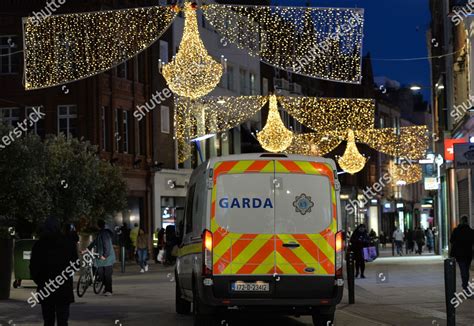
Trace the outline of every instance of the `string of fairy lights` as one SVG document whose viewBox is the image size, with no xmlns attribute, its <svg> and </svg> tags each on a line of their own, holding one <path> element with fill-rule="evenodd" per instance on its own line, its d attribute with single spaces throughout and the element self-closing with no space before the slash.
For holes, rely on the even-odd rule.
<svg viewBox="0 0 474 326">
<path fill-rule="evenodd" d="M 340 81 L 348 83 L 360 83 L 361 75 L 361 55 L 364 19 L 364 12 L 360 9 L 284 7 L 260 6 L 246 6 L 211 4 L 203 7 L 203 13 L 213 28 L 232 43 L 245 50 L 251 55 L 258 57 L 263 61 L 282 69 L 309 76 L 327 80 Z"/>
<path fill-rule="evenodd" d="M 427 126 L 374 129 L 375 103 L 370 99 L 348 99 L 276 96 L 220 97 L 205 97 L 217 86 L 226 68 L 225 59 L 219 62 L 209 55 L 200 36 L 197 19 L 197 10 L 201 9 L 206 19 L 217 32 L 231 43 L 277 68 L 320 79 L 351 83 L 361 83 L 361 53 L 364 19 L 363 10 L 357 9 L 252 6 L 211 4 L 198 7 L 187 0 L 183 6 L 161 6 L 52 16 L 38 23 L 31 18 L 24 19 L 25 43 L 25 88 L 29 90 L 54 86 L 96 75 L 126 61 L 150 46 L 166 31 L 180 11 L 184 12 L 185 20 L 182 40 L 176 55 L 168 64 L 159 63 L 159 68 L 169 87 L 176 94 L 175 127 L 179 161 L 185 161 L 192 153 L 191 140 L 204 135 L 225 132 L 247 121 L 269 102 L 269 113 L 266 124 L 256 137 L 264 149 L 271 152 L 283 152 L 310 155 L 326 155 L 346 140 L 347 146 L 343 156 L 336 159 L 345 172 L 355 174 L 364 168 L 367 158 L 358 151 L 356 142 L 363 143 L 380 152 L 393 156 L 416 160 L 424 156 L 428 143 Z M 299 122 L 315 132 L 297 134 L 285 127 L 278 109 L 278 104 Z M 402 170 L 395 166 L 392 173 L 409 184 L 419 177 L 419 170 L 416 166 Z"/>
<path fill-rule="evenodd" d="M 169 87 L 175 94 L 193 99 L 201 97 L 211 92 L 219 83 L 223 74 L 223 65 L 212 58 L 208 53 L 199 35 L 196 7 L 188 2 L 184 5 L 185 23 L 182 40 L 176 55 L 170 63 L 164 65 L 162 69 L 162 73 L 167 82 Z"/>
<path fill-rule="evenodd" d="M 256 138 L 264 149 L 270 152 L 309 155 L 326 155 L 340 145 L 343 141 L 347 141 L 347 147 L 343 156 L 337 158 L 340 165 L 346 172 L 353 174 L 362 170 L 367 162 L 367 158 L 358 151 L 356 142 L 364 143 L 376 150 L 392 156 L 402 156 L 408 159 L 415 160 L 424 157 L 428 144 L 427 126 L 401 127 L 399 134 L 395 128 L 374 129 L 374 118 L 375 106 L 374 101 L 363 99 L 344 99 L 328 98 L 288 97 L 271 95 L 267 97 L 261 96 L 231 97 L 204 97 L 197 100 L 193 100 L 186 98 L 176 98 L 176 127 L 178 140 L 187 150 L 180 151 L 180 162 L 185 161 L 191 154 L 190 148 L 188 144 L 189 140 L 209 134 L 216 134 L 233 128 L 248 120 L 269 102 L 269 114 L 264 128 L 258 133 Z M 296 134 L 285 127 L 278 110 L 278 101 L 290 114 L 296 112 L 300 114 L 298 120 L 307 127 L 318 126 L 315 132 Z M 296 109 L 297 105 L 303 105 L 301 110 Z"/>
<path fill-rule="evenodd" d="M 154 7 L 72 14 L 58 15 L 43 19 L 38 23 L 32 16 L 24 20 L 24 38 L 25 46 L 24 50 L 25 66 L 25 89 L 30 90 L 55 86 L 92 76 L 105 71 L 133 57 L 153 44 L 167 29 L 174 20 L 176 13 L 170 6 Z"/>
<path fill-rule="evenodd" d="M 245 6 L 213 4 L 198 7 L 187 0 L 183 6 L 161 6 L 60 15 L 53 15 L 40 21 L 30 17 L 24 19 L 25 59 L 25 89 L 30 90 L 55 86 L 96 75 L 124 62 L 149 47 L 166 31 L 180 11 L 184 11 L 185 17 L 184 35 L 178 52 L 173 61 L 163 66 L 162 72 L 172 89 L 177 95 L 195 98 L 208 94 L 218 83 L 224 66 L 209 56 L 200 37 L 195 11 L 200 9 L 217 32 L 240 48 L 268 63 L 282 69 L 316 78 L 351 83 L 360 83 L 361 71 L 361 55 L 364 15 L 361 9 L 282 7 L 249 5 Z M 317 54 L 318 60 L 313 59 Z"/>
</svg>

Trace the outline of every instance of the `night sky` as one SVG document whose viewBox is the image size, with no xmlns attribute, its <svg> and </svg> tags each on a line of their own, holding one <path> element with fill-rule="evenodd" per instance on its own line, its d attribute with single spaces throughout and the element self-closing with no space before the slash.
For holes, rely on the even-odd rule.
<svg viewBox="0 0 474 326">
<path fill-rule="evenodd" d="M 384 76 L 390 79 L 399 81 L 403 85 L 417 84 L 428 87 L 430 83 L 429 60 L 409 61 L 379 61 L 374 59 L 389 59 L 428 57 L 426 32 L 429 28 L 431 18 L 428 0 L 310 0 L 311 6 L 318 7 L 340 7 L 351 8 L 356 7 L 365 9 L 364 48 L 364 54 L 370 52 L 373 59 L 374 76 Z M 301 6 L 306 4 L 307 0 L 273 0 L 271 4 Z M 425 99 L 429 99 L 429 90 L 424 90 Z"/>
</svg>

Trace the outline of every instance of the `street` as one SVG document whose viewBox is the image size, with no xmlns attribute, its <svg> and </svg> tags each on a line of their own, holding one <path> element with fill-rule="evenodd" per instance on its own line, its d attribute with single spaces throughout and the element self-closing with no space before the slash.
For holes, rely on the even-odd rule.
<svg viewBox="0 0 474 326">
<path fill-rule="evenodd" d="M 356 279 L 356 305 L 348 305 L 346 289 L 344 298 L 337 310 L 335 325 L 354 325 L 358 326 L 383 325 L 442 325 L 446 324 L 444 296 L 443 266 L 441 258 L 437 256 L 424 256 L 422 257 L 382 258 L 368 265 L 367 270 L 367 279 Z M 170 325 L 189 326 L 193 325 L 191 316 L 180 316 L 174 313 L 174 289 L 173 268 L 152 264 L 149 273 L 140 274 L 135 266 L 128 264 L 126 273 L 122 275 L 116 267 L 114 274 L 114 297 L 95 296 L 90 288 L 83 298 L 77 298 L 71 309 L 70 325 L 129 325 L 137 326 L 154 325 Z M 12 289 L 12 298 L 0 304 L 0 323 L 22 326 L 33 325 L 41 325 L 41 311 L 37 306 L 31 310 L 26 301 L 33 288 L 28 287 L 20 289 Z M 306 316 L 300 318 L 272 316 L 238 315 L 226 315 L 222 317 L 221 325 L 260 325 L 264 323 L 275 325 L 312 325 L 311 318 Z M 467 300 L 457 310 L 457 325 L 474 325 L 474 300 Z M 31 281 L 25 281 L 24 286 L 32 285 Z"/>
</svg>

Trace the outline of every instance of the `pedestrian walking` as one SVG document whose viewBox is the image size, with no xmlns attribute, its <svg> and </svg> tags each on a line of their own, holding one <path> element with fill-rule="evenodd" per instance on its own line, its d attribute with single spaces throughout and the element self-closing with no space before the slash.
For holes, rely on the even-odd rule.
<svg viewBox="0 0 474 326">
<path fill-rule="evenodd" d="M 111 296 L 113 292 L 112 289 L 112 282 L 113 266 L 116 260 L 115 253 L 112 242 L 113 236 L 113 232 L 106 225 L 105 220 L 100 220 L 96 223 L 100 229 L 96 238 L 88 247 L 89 250 L 95 249 L 93 250 L 101 256 L 97 261 L 98 273 L 102 280 L 104 284 L 104 296 Z"/>
<path fill-rule="evenodd" d="M 175 226 L 171 225 L 166 226 L 165 235 L 165 248 L 166 260 L 166 264 L 170 265 L 174 264 L 176 257 L 173 256 L 173 251 L 174 247 L 178 245 L 178 239 L 177 239 Z"/>
<path fill-rule="evenodd" d="M 365 260 L 363 251 L 365 247 L 369 246 L 370 240 L 365 225 L 361 223 L 356 229 L 353 233 L 350 239 L 350 249 L 354 254 L 356 273 L 355 278 L 359 277 L 359 272 L 361 278 L 365 278 L 364 271 L 365 273 Z"/>
<path fill-rule="evenodd" d="M 160 251 L 165 249 L 165 229 L 163 228 L 161 228 L 158 233 L 158 253 L 156 259 L 159 264 L 163 263 L 159 260 L 158 259 L 158 255 Z"/>
<path fill-rule="evenodd" d="M 434 235 L 431 229 L 431 227 L 430 227 L 426 230 L 425 234 L 426 238 L 426 243 L 429 253 L 430 253 L 433 251 L 434 247 Z"/>
<path fill-rule="evenodd" d="M 131 253 L 136 255 L 134 256 L 137 263 L 138 263 L 138 260 L 136 254 L 136 248 L 135 246 L 137 239 L 139 231 L 139 227 L 138 223 L 135 223 L 133 229 L 131 229 L 129 239 L 130 237 L 131 247 Z"/>
<path fill-rule="evenodd" d="M 425 235 L 423 231 L 420 227 L 417 227 L 415 233 L 415 241 L 417 245 L 417 253 L 420 255 L 422 255 L 423 249 L 423 247 L 425 243 Z"/>
<path fill-rule="evenodd" d="M 79 259 L 75 243 L 65 235 L 61 234 L 59 221 L 53 217 L 49 217 L 45 222 L 39 239 L 32 248 L 30 264 L 30 273 L 34 281 L 37 285 L 37 293 L 41 294 L 39 302 L 41 304 L 44 326 L 54 326 L 56 321 L 58 326 L 67 326 L 69 317 L 70 304 L 74 302 L 73 283 L 73 274 L 63 272 Z M 56 281 L 60 277 L 61 283 Z"/>
<path fill-rule="evenodd" d="M 408 255 L 408 252 L 413 253 L 414 251 L 414 231 L 410 229 L 407 230 L 406 243 L 406 252 Z"/>
<path fill-rule="evenodd" d="M 473 254 L 474 234 L 474 230 L 469 226 L 468 217 L 464 215 L 462 215 L 460 224 L 453 230 L 450 240 L 452 245 L 451 252 L 450 256 L 455 258 L 459 266 L 462 282 L 462 288 L 467 291 L 468 285 L 469 280 L 470 282 L 470 268 L 472 261 Z"/>
<path fill-rule="evenodd" d="M 397 228 L 392 235 L 396 245 L 397 253 L 400 256 L 402 256 L 402 249 L 404 238 L 404 234 L 400 229 L 398 226 Z"/>
<path fill-rule="evenodd" d="M 379 240 L 382 246 L 382 248 L 386 248 L 386 243 L 387 241 L 385 233 L 382 231 L 381 230 L 379 237 L 380 240 Z"/>
<path fill-rule="evenodd" d="M 143 229 L 140 229 L 139 232 L 135 246 L 136 248 L 136 252 L 138 256 L 139 265 L 141 269 L 140 273 L 148 272 L 149 269 L 147 261 L 148 257 L 148 236 L 144 231 Z"/>
</svg>

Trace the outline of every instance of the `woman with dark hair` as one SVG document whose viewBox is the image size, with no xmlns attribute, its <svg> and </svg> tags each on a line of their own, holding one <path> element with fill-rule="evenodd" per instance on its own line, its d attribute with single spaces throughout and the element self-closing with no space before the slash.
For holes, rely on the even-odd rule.
<svg viewBox="0 0 474 326">
<path fill-rule="evenodd" d="M 37 299 L 42 307 L 42 312 L 45 326 L 54 326 L 57 319 L 57 326 L 68 326 L 70 304 L 74 302 L 73 285 L 73 276 L 74 272 L 70 270 L 71 262 L 75 263 L 78 259 L 78 255 L 76 245 L 73 240 L 61 233 L 59 221 L 55 218 L 49 217 L 45 222 L 41 232 L 39 241 L 35 243 L 32 249 L 30 264 L 30 271 L 32 278 L 37 285 Z"/>
<path fill-rule="evenodd" d="M 365 278 L 364 271 L 365 273 L 365 262 L 363 250 L 366 247 L 370 244 L 370 239 L 368 235 L 367 230 L 364 224 L 360 224 L 356 229 L 352 235 L 350 239 L 350 248 L 354 254 L 356 273 L 355 277 L 358 277 L 360 271 L 360 277 Z"/>
</svg>

